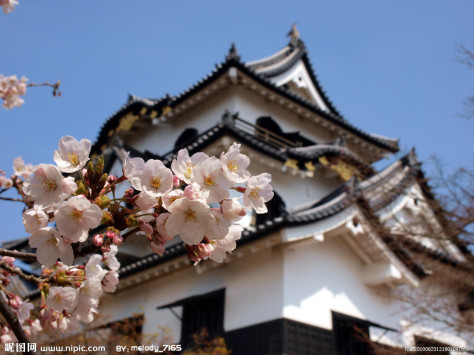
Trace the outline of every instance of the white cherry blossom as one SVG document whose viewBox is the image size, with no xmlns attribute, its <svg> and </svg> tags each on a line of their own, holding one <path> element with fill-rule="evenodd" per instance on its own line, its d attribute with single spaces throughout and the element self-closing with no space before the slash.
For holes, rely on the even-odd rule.
<svg viewBox="0 0 474 355">
<path fill-rule="evenodd" d="M 18 157 L 13 160 L 13 166 L 14 174 L 17 176 L 21 176 L 25 178 L 29 177 L 32 173 L 33 172 L 33 168 L 32 164 L 28 164 L 26 165 L 21 157 Z"/>
<path fill-rule="evenodd" d="M 195 153 L 190 158 L 188 150 L 184 148 L 178 151 L 177 158 L 172 161 L 171 168 L 175 175 L 188 184 L 191 183 L 194 176 L 193 172 L 196 166 L 197 166 L 201 163 L 208 158 L 208 155 L 202 152 Z"/>
<path fill-rule="evenodd" d="M 98 298 L 103 293 L 102 288 L 101 282 L 92 282 L 86 281 L 83 285 L 79 290 L 77 306 L 72 314 L 76 317 L 76 319 L 84 323 L 89 323 L 93 321 L 94 317 L 94 313 L 99 313 L 98 308 L 99 303 Z M 95 297 L 90 296 L 90 290 L 94 290 L 93 292 L 100 295 Z"/>
<path fill-rule="evenodd" d="M 77 304 L 78 298 L 78 294 L 79 290 L 71 287 L 62 287 L 54 286 L 50 287 L 48 296 L 46 300 L 46 303 L 49 308 L 59 313 L 64 311 L 64 310 L 70 313 L 74 310 Z"/>
<path fill-rule="evenodd" d="M 36 207 L 28 210 L 23 213 L 23 222 L 25 229 L 26 233 L 32 233 L 42 228 L 47 226 L 49 219 L 45 212 L 41 209 Z"/>
<path fill-rule="evenodd" d="M 123 173 L 129 180 L 133 187 L 134 185 L 133 180 L 137 178 L 139 182 L 139 177 L 142 171 L 144 170 L 145 164 L 144 160 L 141 158 L 129 158 L 129 152 L 125 152 L 124 154 L 123 163 Z"/>
<path fill-rule="evenodd" d="M 271 175 L 267 173 L 263 173 L 257 176 L 253 176 L 248 180 L 243 200 L 245 208 L 251 206 L 255 209 L 256 213 L 261 214 L 266 213 L 268 210 L 265 204 L 268 201 L 273 198 L 273 194 L 274 195 L 272 186 L 270 185 L 271 181 Z"/>
<path fill-rule="evenodd" d="M 167 193 L 162 196 L 162 204 L 165 209 L 168 209 L 170 205 L 178 199 L 184 196 L 184 192 L 178 188 Z"/>
<path fill-rule="evenodd" d="M 77 190 L 77 186 L 74 181 L 68 180 L 64 181 L 62 174 L 56 166 L 49 164 L 39 164 L 33 168 L 33 175 L 29 177 L 25 180 L 23 189 L 26 195 L 28 195 L 34 199 L 36 206 L 45 208 L 59 201 L 64 193 Z"/>
<path fill-rule="evenodd" d="M 171 235 L 180 235 L 181 239 L 187 244 L 199 244 L 204 237 L 210 231 L 211 226 L 216 222 L 210 212 L 210 208 L 204 201 L 198 200 L 191 200 L 185 197 L 183 197 L 172 204 L 169 208 L 170 215 L 165 224 L 167 232 Z"/>
<path fill-rule="evenodd" d="M 25 101 L 19 97 L 26 93 L 27 86 L 26 83 L 29 80 L 25 77 L 18 79 L 16 75 L 5 77 L 0 73 L 0 99 L 3 99 L 3 103 L 2 108 L 10 109 L 21 106 Z M 4 13 L 7 13 L 13 10 L 15 4 L 17 4 L 16 0 L 0 0 L 0 6 L 3 6 Z"/>
<path fill-rule="evenodd" d="M 72 265 L 74 258 L 72 247 L 68 244 L 66 244 L 58 231 L 51 227 L 44 227 L 32 233 L 29 239 L 29 245 L 34 248 L 37 248 L 36 255 L 39 263 L 48 267 L 54 265 L 59 258 L 65 265 Z"/>
<path fill-rule="evenodd" d="M 209 257 L 210 259 L 220 263 L 224 260 L 226 256 L 226 252 L 230 252 L 236 248 L 236 240 L 239 240 L 241 238 L 241 234 L 244 229 L 240 226 L 236 225 L 232 225 L 229 229 L 228 233 L 223 239 L 214 241 L 216 247 L 211 253 Z"/>
<path fill-rule="evenodd" d="M 158 201 L 156 197 L 152 195 L 147 192 L 142 191 L 138 196 L 135 202 L 136 206 L 141 210 L 144 211 L 152 209 L 152 208 L 158 204 Z"/>
<path fill-rule="evenodd" d="M 98 254 L 93 254 L 89 259 L 85 267 L 85 274 L 88 281 L 97 280 L 101 281 L 107 272 L 108 271 L 104 270 L 100 264 L 102 260 L 102 256 Z"/>
<path fill-rule="evenodd" d="M 19 4 L 18 0 L 0 0 L 0 5 L 1 7 L 2 5 L 4 14 L 7 14 L 11 12 L 15 9 L 15 6 Z"/>
<path fill-rule="evenodd" d="M 20 323 L 30 318 L 30 313 L 33 308 L 34 310 L 34 305 L 31 303 L 27 301 L 21 301 L 18 307 L 15 311 L 16 314 L 20 322 Z"/>
<path fill-rule="evenodd" d="M 89 229 L 97 227 L 100 223 L 102 218 L 102 210 L 96 205 L 91 203 L 83 195 L 72 197 L 68 200 L 61 203 L 56 214 L 56 221 L 58 229 L 66 239 L 69 242 L 84 242 L 88 237 Z"/>
<path fill-rule="evenodd" d="M 245 217 L 246 213 L 245 210 L 241 204 L 238 200 L 238 198 L 233 198 L 231 199 L 227 199 L 222 201 L 221 205 L 221 209 L 224 216 L 228 219 L 232 221 L 235 221 L 241 219 L 244 215 Z"/>
<path fill-rule="evenodd" d="M 210 239 L 222 239 L 228 234 L 229 228 L 231 225 L 231 221 L 226 218 L 220 210 L 216 209 L 211 209 L 211 214 L 214 218 L 214 222 L 211 226 L 209 233 L 205 235 Z"/>
<path fill-rule="evenodd" d="M 194 169 L 194 180 L 197 185 L 192 186 L 198 186 L 199 192 L 208 203 L 219 202 L 229 197 L 229 189 L 232 185 L 223 173 L 219 159 L 212 157 L 207 159 Z"/>
<path fill-rule="evenodd" d="M 231 181 L 239 183 L 247 181 L 250 177 L 250 173 L 246 169 L 250 163 L 250 159 L 245 155 L 240 153 L 240 147 L 241 145 L 234 142 L 232 146 L 229 149 L 227 153 L 221 153 L 220 160 L 225 176 Z"/>
<path fill-rule="evenodd" d="M 143 159 L 137 158 L 130 159 L 126 158 L 126 163 L 124 166 L 124 174 L 129 180 L 131 185 L 136 189 L 147 193 L 147 194 L 156 198 L 172 190 L 173 186 L 173 178 L 171 170 L 165 167 L 162 161 L 152 159 L 144 163 Z"/>
<path fill-rule="evenodd" d="M 118 272 L 114 271 L 109 271 L 105 276 L 102 282 L 103 291 L 112 293 L 116 291 L 116 287 L 119 281 L 118 274 Z"/>
<path fill-rule="evenodd" d="M 4 177 L 6 176 L 0 175 L 0 188 L 7 189 L 11 188 L 13 185 L 13 181 L 11 179 Z"/>
<path fill-rule="evenodd" d="M 87 139 L 83 139 L 79 142 L 73 137 L 69 136 L 65 136 L 60 139 L 59 144 L 59 150 L 54 151 L 54 160 L 58 167 L 62 172 L 71 173 L 78 171 L 83 168 L 89 159 L 89 155 L 91 150 L 91 142 Z"/>
<path fill-rule="evenodd" d="M 104 262 L 110 270 L 115 271 L 119 269 L 120 267 L 120 262 L 117 260 L 116 255 L 118 251 L 118 247 L 115 245 L 111 245 L 110 247 L 110 251 L 104 253 Z"/>
</svg>

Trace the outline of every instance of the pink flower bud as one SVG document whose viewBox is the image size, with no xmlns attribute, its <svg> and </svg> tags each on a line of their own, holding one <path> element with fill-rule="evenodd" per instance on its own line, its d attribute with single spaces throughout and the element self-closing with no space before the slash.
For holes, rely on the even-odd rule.
<svg viewBox="0 0 474 355">
<path fill-rule="evenodd" d="M 244 193 L 245 193 L 246 188 L 242 187 L 235 187 L 234 189 L 239 192 Z"/>
<path fill-rule="evenodd" d="M 109 175 L 108 178 L 107 182 L 108 181 L 110 183 L 112 183 L 116 181 L 117 179 L 117 177 L 113 175 Z"/>
<path fill-rule="evenodd" d="M 174 175 L 173 178 L 173 185 L 176 189 L 177 188 L 180 186 L 181 182 L 178 176 Z"/>
<path fill-rule="evenodd" d="M 104 239 L 102 235 L 101 235 L 98 234 L 93 237 L 93 241 L 94 245 L 98 247 L 103 245 Z"/>
<path fill-rule="evenodd" d="M 11 308 L 17 309 L 19 306 L 19 302 L 15 299 L 17 298 L 13 298 L 9 300 L 8 303 Z"/>
<path fill-rule="evenodd" d="M 105 235 L 109 238 L 112 239 L 114 238 L 115 234 L 113 231 L 107 231 Z"/>
<path fill-rule="evenodd" d="M 114 238 L 113 237 L 112 243 L 117 246 L 121 245 L 123 242 L 123 237 L 117 234 Z"/>
<path fill-rule="evenodd" d="M 197 196 L 198 198 L 197 193 L 192 185 L 188 185 L 185 189 L 184 192 L 184 196 L 190 199 L 195 199 Z"/>
</svg>

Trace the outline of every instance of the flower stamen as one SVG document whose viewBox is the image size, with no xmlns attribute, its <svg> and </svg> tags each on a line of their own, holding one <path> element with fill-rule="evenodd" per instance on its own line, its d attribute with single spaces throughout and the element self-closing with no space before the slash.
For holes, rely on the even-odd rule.
<svg viewBox="0 0 474 355">
<path fill-rule="evenodd" d="M 151 187 L 153 187 L 155 189 L 159 189 L 159 188 L 161 184 L 161 179 L 157 177 L 151 177 L 150 179 L 150 183 Z"/>
<path fill-rule="evenodd" d="M 213 176 L 209 174 L 205 179 L 206 186 L 207 185 L 211 186 L 215 186 L 217 185 L 216 178 Z"/>
<path fill-rule="evenodd" d="M 239 165 L 238 163 L 234 158 L 227 163 L 227 167 L 229 171 L 236 173 L 238 173 L 237 172 Z"/>
<path fill-rule="evenodd" d="M 188 222 L 193 222 L 193 223 L 197 222 L 197 219 L 195 211 L 194 211 L 189 208 L 188 209 L 185 213 L 185 221 Z"/>
<path fill-rule="evenodd" d="M 43 180 L 42 184 L 45 191 L 50 192 L 56 190 L 58 187 L 57 183 L 53 180 Z"/>
<path fill-rule="evenodd" d="M 260 198 L 260 193 L 259 195 L 260 188 L 257 187 L 253 189 L 252 190 L 249 195 L 256 199 Z"/>
<path fill-rule="evenodd" d="M 54 237 L 52 237 L 46 241 L 46 244 L 51 247 L 56 247 L 58 243 L 57 239 Z"/>
<path fill-rule="evenodd" d="M 74 209 L 71 214 L 71 217 L 75 224 L 77 224 L 81 218 L 83 213 L 84 212 L 76 209 Z"/>
<path fill-rule="evenodd" d="M 67 156 L 72 165 L 77 166 L 80 164 L 79 158 L 77 153 L 73 152 L 69 152 L 68 154 L 67 152 Z"/>
<path fill-rule="evenodd" d="M 190 179 L 192 174 L 192 171 L 195 166 L 191 163 L 187 163 L 186 165 L 187 167 L 184 173 L 184 176 L 188 179 Z"/>
</svg>

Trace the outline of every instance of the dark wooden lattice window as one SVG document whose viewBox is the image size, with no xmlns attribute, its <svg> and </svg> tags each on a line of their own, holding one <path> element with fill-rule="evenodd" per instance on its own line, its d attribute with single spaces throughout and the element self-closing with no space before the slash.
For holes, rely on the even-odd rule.
<svg viewBox="0 0 474 355">
<path fill-rule="evenodd" d="M 285 320 L 285 327 L 286 353 L 289 355 L 334 355 L 333 346 L 333 337 L 330 331 L 294 321 Z"/>
<path fill-rule="evenodd" d="M 332 314 L 333 326 L 334 342 L 337 355 L 367 355 L 373 353 L 370 345 L 369 326 L 370 322 L 338 313 L 334 312 Z"/>
<path fill-rule="evenodd" d="M 224 331 L 224 313 L 225 289 L 215 291 L 186 299 L 182 301 L 183 310 L 181 336 L 181 344 L 184 346 L 188 344 L 192 339 L 192 335 L 198 333 L 203 328 L 207 328 L 208 331 L 211 338 L 218 336 L 222 336 Z"/>
<path fill-rule="evenodd" d="M 266 322 L 246 327 L 231 331 L 225 334 L 225 338 L 228 349 L 232 350 L 232 355 L 280 355 L 284 353 L 282 346 L 282 340 L 284 336 L 283 324 L 283 320 L 280 319 L 272 321 Z"/>
<path fill-rule="evenodd" d="M 225 295 L 225 289 L 221 289 L 215 291 L 179 300 L 175 302 L 158 307 L 160 309 L 169 308 L 181 321 L 181 339 L 180 343 L 184 348 L 193 341 L 193 334 L 199 334 L 203 328 L 206 328 L 211 339 L 224 334 L 224 317 Z M 181 317 L 172 310 L 176 307 L 182 307 L 182 315 Z"/>
</svg>

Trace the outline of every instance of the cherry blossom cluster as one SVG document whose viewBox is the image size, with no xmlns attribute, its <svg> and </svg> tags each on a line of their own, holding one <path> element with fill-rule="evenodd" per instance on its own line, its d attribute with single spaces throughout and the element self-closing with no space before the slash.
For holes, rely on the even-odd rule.
<svg viewBox="0 0 474 355">
<path fill-rule="evenodd" d="M 18 79 L 16 75 L 12 75 L 6 77 L 0 74 L 0 97 L 3 101 L 2 108 L 10 109 L 21 106 L 25 101 L 21 98 L 26 92 L 27 86 L 26 82 L 29 80 L 25 77 L 20 78 L 22 79 Z M 2 0 L 0 0 L 0 5 L 1 3 Z M 4 9 L 5 12 L 5 6 Z"/>
<path fill-rule="evenodd" d="M 38 319 L 33 320 L 29 313 L 34 309 L 34 305 L 27 300 L 23 300 L 17 295 L 6 288 L 10 285 L 11 273 L 3 267 L 0 272 L 0 289 L 2 292 L 0 296 L 5 298 L 7 304 L 16 316 L 27 336 L 31 337 L 35 337 L 42 328 Z M 16 338 L 9 326 L 5 325 L 1 327 L 0 343 L 16 342 Z M 9 269 L 14 269 L 14 264 L 15 258 L 5 256 L 0 259 L 2 266 L 6 264 Z"/>
<path fill-rule="evenodd" d="M 123 154 L 123 175 L 118 177 L 104 173 L 104 161 L 102 156 L 95 163 L 90 160 L 91 142 L 86 139 L 79 141 L 67 135 L 61 139 L 53 157 L 55 164 L 26 165 L 21 158 L 15 158 L 12 178 L 6 178 L 4 172 L 0 176 L 0 186 L 5 189 L 15 187 L 28 207 L 23 214 L 24 230 L 30 234 L 29 245 L 36 250 L 36 259 L 43 269 L 40 277 L 35 278 L 41 293 L 41 309 L 35 320 L 29 317 L 30 303 L 22 301 L 8 289 L 10 272 L 14 271 L 13 258 L 0 260 L 4 272 L 0 287 L 1 293 L 31 335 L 46 326 L 65 331 L 72 328 L 80 322 L 91 322 L 98 311 L 99 299 L 104 292 L 115 292 L 118 282 L 120 264 L 116 256 L 118 249 L 130 236 L 144 234 L 149 242 L 152 251 L 163 255 L 168 241 L 179 237 L 184 243 L 190 260 L 196 263 L 208 259 L 221 263 L 236 246 L 236 241 L 241 238 L 243 228 L 235 223 L 251 209 L 258 213 L 267 213 L 265 203 L 273 197 L 270 175 L 265 173 L 252 177 L 247 169 L 251 160 L 240 152 L 240 145 L 235 143 L 217 159 L 200 152 L 190 156 L 186 149 L 180 150 L 168 169 L 159 159 L 145 161 L 141 158 L 130 158 L 128 152 Z M 130 184 L 122 196 L 116 196 L 117 186 L 120 182 Z M 7 325 L 2 331 L 2 341 L 11 339 L 12 334 Z M 241 197 L 231 197 L 231 190 L 236 195 Z M 81 265 L 73 265 L 76 260 Z"/>
<path fill-rule="evenodd" d="M 15 6 L 19 4 L 18 0 L 0 0 L 0 6 L 4 8 L 3 9 L 4 14 L 7 14 L 11 12 L 15 9 Z"/>
<path fill-rule="evenodd" d="M 218 262 L 223 262 L 226 253 L 234 249 L 243 227 L 231 224 L 246 214 L 245 208 L 254 208 L 257 213 L 267 213 L 265 203 L 273 197 L 270 175 L 265 173 L 257 176 L 251 176 L 247 169 L 251 159 L 240 153 L 240 144 L 234 143 L 227 152 L 221 154 L 220 159 L 209 156 L 202 152 L 196 153 L 190 157 L 186 149 L 180 149 L 169 170 L 160 160 L 150 160 L 146 162 L 140 158 L 124 158 L 124 174 L 134 189 L 139 191 L 135 203 L 141 210 L 150 212 L 165 209 L 166 213 L 161 213 L 155 221 L 155 226 L 145 219 L 138 221 L 140 227 L 149 239 L 151 247 L 157 253 L 162 254 L 167 241 L 179 235 L 186 246 L 189 258 L 197 262 L 208 258 Z M 243 207 L 237 198 L 230 199 L 230 188 L 243 194 Z M 245 188 L 237 184 L 246 184 Z"/>
</svg>

